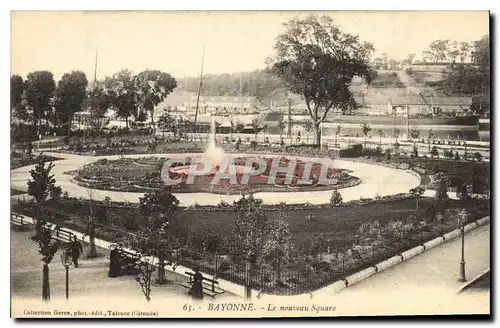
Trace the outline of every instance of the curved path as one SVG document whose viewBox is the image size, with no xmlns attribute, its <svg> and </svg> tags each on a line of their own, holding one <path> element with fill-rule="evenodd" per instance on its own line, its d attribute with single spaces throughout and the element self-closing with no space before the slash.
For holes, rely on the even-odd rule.
<svg viewBox="0 0 500 328">
<path fill-rule="evenodd" d="M 357 200 L 361 198 L 372 198 L 400 193 L 406 193 L 412 188 L 420 185 L 420 178 L 407 171 L 369 164 L 341 160 L 317 159 L 319 161 L 328 161 L 334 167 L 351 170 L 353 175 L 361 179 L 361 183 L 355 186 L 339 190 L 344 201 Z M 58 185 L 72 197 L 92 198 L 96 200 L 102 200 L 106 197 L 110 197 L 112 201 L 137 203 L 144 193 L 125 192 L 90 189 L 80 186 L 73 182 L 71 176 L 63 173 L 68 171 L 76 170 L 84 165 L 103 159 L 134 158 L 156 156 L 168 157 L 197 156 L 201 154 L 144 154 L 104 156 L 85 156 L 57 153 L 44 153 L 62 159 L 54 162 L 53 173 Z M 281 202 L 285 202 L 289 204 L 298 203 L 306 203 L 317 204 L 328 203 L 332 192 L 328 191 L 309 191 L 305 192 L 263 192 L 254 194 L 257 198 L 261 198 L 267 204 L 275 204 Z M 217 205 L 223 200 L 230 203 L 240 198 L 240 195 L 220 195 L 205 193 L 180 193 L 175 195 L 179 200 L 181 206 L 188 206 L 196 204 L 203 205 Z M 27 191 L 27 182 L 30 177 L 29 171 L 34 167 L 34 165 L 19 168 L 11 171 L 11 187 L 23 191 Z M 254 154 L 230 154 L 230 156 L 259 156 L 272 157 L 272 155 Z M 299 158 L 299 156 L 288 156 Z"/>
</svg>

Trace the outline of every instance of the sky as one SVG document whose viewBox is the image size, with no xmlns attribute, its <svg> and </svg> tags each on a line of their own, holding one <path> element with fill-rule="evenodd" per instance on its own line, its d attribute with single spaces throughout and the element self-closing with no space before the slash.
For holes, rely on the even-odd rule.
<svg viewBox="0 0 500 328">
<path fill-rule="evenodd" d="M 146 69 L 159 69 L 179 78 L 199 75 L 203 49 L 205 47 L 204 74 L 233 73 L 265 68 L 265 59 L 272 55 L 275 38 L 283 29 L 282 24 L 292 18 L 306 16 L 307 12 L 145 12 L 119 11 L 113 12 L 92 12 L 70 11 L 57 12 L 31 11 L 18 11 L 11 14 L 11 73 L 25 76 L 33 70 L 50 70 L 57 81 L 64 73 L 79 69 L 86 73 L 89 80 L 93 79 L 96 51 L 98 47 L 97 79 L 109 76 L 122 69 L 129 69 L 136 73 Z M 489 33 L 489 15 L 487 11 L 385 11 L 371 12 L 367 11 L 345 12 L 324 12 L 331 15 L 342 31 L 358 35 L 362 41 L 371 41 L 376 47 L 375 57 L 385 52 L 391 58 L 402 59 L 412 52 L 419 54 L 435 39 L 447 39 L 461 41 L 474 41 Z"/>
</svg>

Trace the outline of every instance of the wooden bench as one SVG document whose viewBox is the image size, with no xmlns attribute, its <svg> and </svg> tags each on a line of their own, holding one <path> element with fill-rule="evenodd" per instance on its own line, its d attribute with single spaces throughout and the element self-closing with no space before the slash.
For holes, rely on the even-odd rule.
<svg viewBox="0 0 500 328">
<path fill-rule="evenodd" d="M 218 295 L 223 293 L 225 292 L 221 289 L 215 286 L 219 284 L 216 277 L 212 279 L 205 277 L 203 277 L 203 282 L 202 284 L 203 288 L 203 292 L 204 294 L 213 298 Z M 180 285 L 190 290 L 194 283 L 194 278 L 193 278 L 195 274 L 194 272 L 185 271 L 185 274 L 189 276 L 189 282 L 183 283 Z M 207 283 L 204 282 L 206 281 Z"/>
<path fill-rule="evenodd" d="M 11 213 L 11 225 L 15 228 L 19 230 L 23 230 L 31 226 L 31 222 L 28 222 L 25 218 L 24 216 L 15 213 Z"/>
<path fill-rule="evenodd" d="M 61 228 L 57 227 L 54 227 L 54 231 L 52 235 L 52 239 L 59 241 L 63 243 L 70 243 L 73 241 L 73 237 L 74 233 L 68 230 Z"/>
<path fill-rule="evenodd" d="M 116 250 L 118 258 L 118 265 L 120 269 L 120 274 L 127 273 L 135 269 L 140 265 L 141 261 L 141 255 L 137 253 L 125 249 L 119 245 L 114 244 L 109 248 L 112 250 Z M 110 260 L 109 254 L 106 258 Z"/>
</svg>

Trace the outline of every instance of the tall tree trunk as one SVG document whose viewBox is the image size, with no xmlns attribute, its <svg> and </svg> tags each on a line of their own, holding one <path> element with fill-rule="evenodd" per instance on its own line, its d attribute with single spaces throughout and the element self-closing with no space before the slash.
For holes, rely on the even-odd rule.
<svg viewBox="0 0 500 328">
<path fill-rule="evenodd" d="M 156 134 L 156 125 L 154 119 L 154 109 L 152 109 L 151 111 L 150 109 L 151 120 L 153 131 L 153 136 L 157 135 Z"/>
<path fill-rule="evenodd" d="M 315 145 L 320 146 L 321 146 L 321 141 L 322 143 L 321 137 L 321 133 L 320 124 L 316 123 L 314 123 L 313 126 L 314 137 L 314 141 Z"/>
<path fill-rule="evenodd" d="M 50 293 L 49 274 L 49 268 L 47 263 L 44 263 L 43 268 L 43 272 L 42 291 L 42 300 L 46 301 L 50 301 Z"/>
<path fill-rule="evenodd" d="M 97 252 L 95 242 L 95 225 L 93 213 L 93 208 L 92 210 L 93 205 L 91 205 L 91 212 L 88 223 L 88 229 L 87 227 L 89 238 L 89 245 L 88 258 L 93 258 L 97 257 Z"/>
<path fill-rule="evenodd" d="M 158 256 L 159 260 L 157 274 L 158 275 L 157 279 L 157 283 L 160 284 L 165 284 L 165 271 L 164 267 L 165 263 L 164 255 L 162 254 L 161 254 Z"/>
</svg>

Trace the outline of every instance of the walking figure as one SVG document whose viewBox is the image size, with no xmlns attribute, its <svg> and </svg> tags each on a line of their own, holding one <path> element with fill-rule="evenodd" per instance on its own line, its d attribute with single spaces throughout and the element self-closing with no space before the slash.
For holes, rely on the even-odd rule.
<svg viewBox="0 0 500 328">
<path fill-rule="evenodd" d="M 81 242 L 79 241 L 78 240 L 76 236 L 73 236 L 73 240 L 70 245 L 70 249 L 73 263 L 74 263 L 75 268 L 78 268 L 78 260 L 81 253 L 83 253 L 83 248 Z"/>
</svg>

